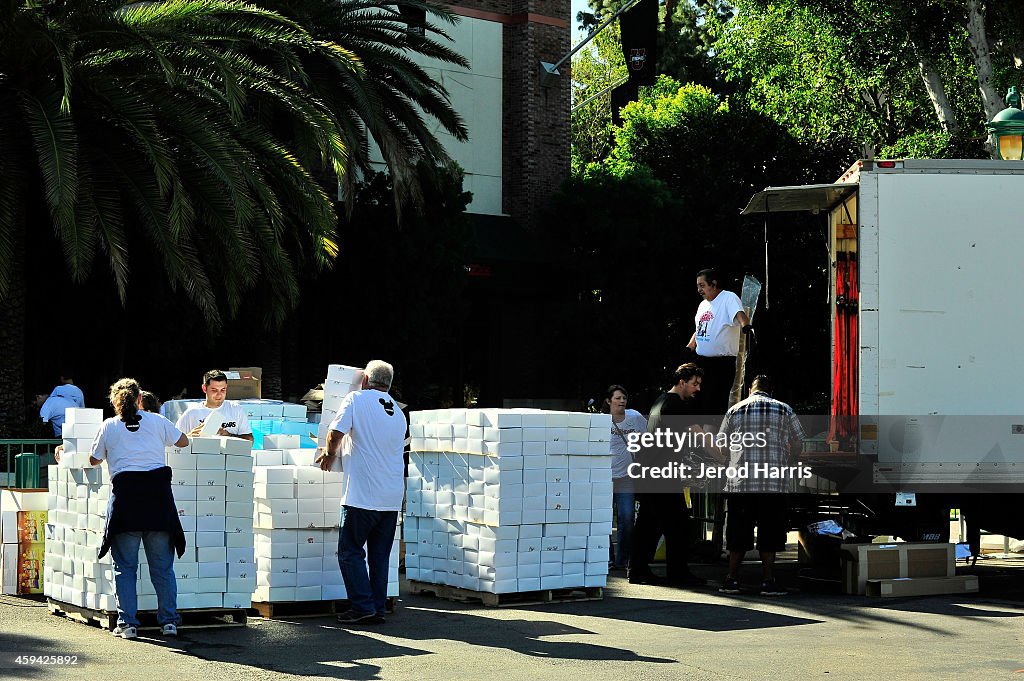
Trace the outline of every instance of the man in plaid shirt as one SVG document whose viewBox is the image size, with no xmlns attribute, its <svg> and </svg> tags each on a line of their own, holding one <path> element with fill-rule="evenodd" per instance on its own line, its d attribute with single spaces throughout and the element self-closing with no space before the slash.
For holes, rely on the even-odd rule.
<svg viewBox="0 0 1024 681">
<path fill-rule="evenodd" d="M 754 526 L 758 528 L 757 547 L 761 558 L 763 577 L 760 593 L 766 596 L 783 595 L 787 592 L 775 582 L 773 570 L 776 552 L 784 549 L 787 529 L 787 494 L 792 479 L 790 463 L 792 457 L 799 452 L 805 433 L 799 420 L 790 405 L 770 397 L 771 383 L 767 376 L 759 375 L 754 380 L 749 397 L 729 408 L 718 432 L 730 437 L 730 466 L 746 472 L 745 477 L 727 478 L 726 491 L 730 493 L 727 500 L 726 544 L 729 550 L 729 572 L 720 592 L 732 594 L 740 592 L 737 575 L 745 553 L 754 548 Z"/>
</svg>

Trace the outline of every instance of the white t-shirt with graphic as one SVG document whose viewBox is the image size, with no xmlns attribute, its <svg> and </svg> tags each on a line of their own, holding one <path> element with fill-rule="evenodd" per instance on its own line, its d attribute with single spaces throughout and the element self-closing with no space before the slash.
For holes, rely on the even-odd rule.
<svg viewBox="0 0 1024 681">
<path fill-rule="evenodd" d="M 95 459 L 106 461 L 112 479 L 119 473 L 125 471 L 150 471 L 165 466 L 165 447 L 174 445 L 180 439 L 182 432 L 167 419 L 157 414 L 138 411 L 141 418 L 137 426 L 130 426 L 116 416 L 105 420 L 102 425 L 92 446 L 91 456 Z"/>
<path fill-rule="evenodd" d="M 247 415 L 238 402 L 225 400 L 219 410 L 221 423 L 220 427 L 225 429 L 230 435 L 245 435 L 253 433 Z M 197 426 L 205 422 L 208 415 L 214 410 L 206 406 L 205 402 L 192 405 L 178 418 L 176 425 L 183 433 L 189 433 Z"/>
<path fill-rule="evenodd" d="M 631 433 L 645 433 L 647 429 L 647 421 L 640 412 L 632 409 L 626 409 L 624 420 L 618 423 L 613 422 L 611 426 L 610 451 L 612 458 L 612 472 L 613 478 L 628 478 L 628 467 L 633 461 L 633 455 L 627 450 L 627 441 Z"/>
<path fill-rule="evenodd" d="M 695 337 L 697 354 L 705 357 L 736 356 L 739 350 L 740 323 L 736 320 L 736 315 L 744 309 L 740 298 L 732 292 L 722 290 L 712 301 L 702 300 L 695 316 L 696 332 Z"/>
<path fill-rule="evenodd" d="M 405 417 L 395 400 L 386 392 L 371 389 L 350 392 L 345 396 L 334 420 L 330 423 L 329 428 L 345 434 L 341 454 L 343 475 L 341 504 L 368 510 L 383 511 L 400 511 L 404 494 L 404 444 L 407 427 Z"/>
</svg>

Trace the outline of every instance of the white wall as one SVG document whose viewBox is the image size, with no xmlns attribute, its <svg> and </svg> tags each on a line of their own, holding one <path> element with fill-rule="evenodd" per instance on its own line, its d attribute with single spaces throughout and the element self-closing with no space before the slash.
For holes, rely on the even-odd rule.
<svg viewBox="0 0 1024 681">
<path fill-rule="evenodd" d="M 458 142 L 436 123 L 431 127 L 451 156 L 465 171 L 464 189 L 473 193 L 473 199 L 467 210 L 471 213 L 501 215 L 502 159 L 502 24 L 461 16 L 458 25 L 444 28 L 454 41 L 451 46 L 471 63 L 471 69 L 467 70 L 433 60 L 423 59 L 418 60 L 428 74 L 447 89 L 454 109 L 460 114 L 469 132 L 469 139 L 466 143 Z M 380 151 L 371 142 L 371 160 L 383 167 Z"/>
</svg>

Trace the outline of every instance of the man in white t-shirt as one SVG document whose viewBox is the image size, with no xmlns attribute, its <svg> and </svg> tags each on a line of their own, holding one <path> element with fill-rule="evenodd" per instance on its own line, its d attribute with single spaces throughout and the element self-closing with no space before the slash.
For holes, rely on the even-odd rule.
<svg viewBox="0 0 1024 681">
<path fill-rule="evenodd" d="M 696 351 L 698 364 L 704 371 L 699 411 L 709 415 L 722 414 L 728 409 L 730 392 L 734 381 L 740 334 L 750 329 L 750 323 L 741 300 L 736 294 L 720 288 L 720 275 L 713 269 L 704 269 L 697 273 L 697 290 L 703 299 L 698 307 L 695 317 L 695 331 L 686 347 Z"/>
<path fill-rule="evenodd" d="M 393 366 L 375 359 L 366 365 L 360 390 L 347 394 L 329 427 L 326 450 L 318 460 L 322 470 L 329 471 L 340 455 L 343 472 L 339 545 L 339 564 L 350 603 L 350 610 L 336 617 L 341 624 L 374 624 L 383 622 L 386 608 L 389 560 L 404 493 L 404 445 L 407 423 L 399 405 L 389 393 L 394 374 Z"/>
<path fill-rule="evenodd" d="M 176 425 L 179 430 L 191 437 L 199 436 L 207 417 L 217 409 L 215 418 L 221 421 L 216 435 L 235 437 L 248 440 L 252 443 L 254 439 L 247 415 L 238 403 L 226 400 L 227 386 L 227 377 L 223 371 L 213 370 L 204 373 L 202 389 L 207 398 L 203 404 L 193 404 L 178 418 Z"/>
</svg>

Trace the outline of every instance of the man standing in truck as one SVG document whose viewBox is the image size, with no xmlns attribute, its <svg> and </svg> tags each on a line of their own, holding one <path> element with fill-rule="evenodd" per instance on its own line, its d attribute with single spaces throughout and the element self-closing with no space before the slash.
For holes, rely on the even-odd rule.
<svg viewBox="0 0 1024 681">
<path fill-rule="evenodd" d="M 704 414 L 723 414 L 729 405 L 729 396 L 734 381 L 740 334 L 750 330 L 750 323 L 740 298 L 734 293 L 720 288 L 720 275 L 715 269 L 709 268 L 697 272 L 697 289 L 703 300 L 698 307 L 695 317 L 695 332 L 686 346 L 697 353 L 697 364 L 704 370 L 704 378 L 697 408 Z"/>
</svg>

